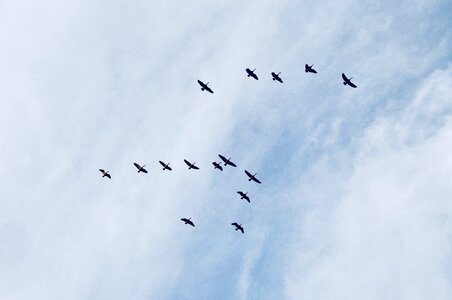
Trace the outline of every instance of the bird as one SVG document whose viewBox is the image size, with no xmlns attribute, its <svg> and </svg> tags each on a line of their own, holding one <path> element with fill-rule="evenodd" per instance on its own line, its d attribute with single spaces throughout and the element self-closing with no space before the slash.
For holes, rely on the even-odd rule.
<svg viewBox="0 0 452 300">
<path fill-rule="evenodd" d="M 249 68 L 246 68 L 247 76 L 248 77 L 252 77 L 256 80 L 258 80 L 258 76 L 253 72 L 257 69 L 250 70 Z"/>
<path fill-rule="evenodd" d="M 272 78 L 274 82 L 275 80 L 281 82 L 279 83 L 283 83 L 283 80 L 278 76 L 282 73 L 281 72 L 277 73 L 277 74 L 273 72 L 271 72 Z"/>
<path fill-rule="evenodd" d="M 221 163 L 213 162 L 211 163 L 213 164 L 215 169 L 220 169 L 218 170 L 223 171 L 223 169 L 221 165 L 219 164 Z"/>
<path fill-rule="evenodd" d="M 246 201 L 250 203 L 250 199 L 247 195 L 248 193 L 249 192 L 245 193 L 241 191 L 237 191 L 237 192 L 241 197 L 241 199 L 245 199 Z"/>
<path fill-rule="evenodd" d="M 194 224 L 191 220 L 191 216 L 190 218 L 186 219 L 188 218 L 181 218 L 182 221 L 186 224 L 188 224 L 194 227 L 196 226 Z"/>
<path fill-rule="evenodd" d="M 172 171 L 172 169 L 173 168 L 169 167 L 169 163 L 165 164 L 163 161 L 159 161 L 159 163 L 163 166 L 163 170 L 167 170 Z"/>
<path fill-rule="evenodd" d="M 236 164 L 231 161 L 231 158 L 227 159 L 226 158 L 226 157 L 220 154 L 218 155 L 223 162 L 224 162 L 224 166 L 225 166 L 229 165 L 233 167 L 237 167 Z"/>
<path fill-rule="evenodd" d="M 134 163 L 135 167 L 138 169 L 138 173 L 142 172 L 144 173 L 148 173 L 148 172 L 145 168 L 144 169 L 145 165 L 141 166 L 137 163 Z"/>
<path fill-rule="evenodd" d="M 189 160 L 184 159 L 184 161 L 188 167 L 189 171 L 191 169 L 199 170 L 199 167 L 195 166 L 195 163 L 193 163 L 193 164 L 188 161 Z"/>
<path fill-rule="evenodd" d="M 246 175 L 250 178 L 247 180 L 252 181 L 253 181 L 257 183 L 261 184 L 261 180 L 260 182 L 255 176 L 258 174 L 256 172 L 254 175 L 249 172 L 250 171 L 245 170 Z"/>
<path fill-rule="evenodd" d="M 109 177 L 107 178 L 111 179 L 111 174 L 110 176 L 109 171 L 105 171 L 104 169 L 99 169 L 99 171 L 104 175 L 101 177 Z"/>
<path fill-rule="evenodd" d="M 313 65 L 309 66 L 308 64 L 305 64 L 305 72 L 308 73 L 317 73 L 317 71 L 313 69 Z"/>
<path fill-rule="evenodd" d="M 348 85 L 353 88 L 357 88 L 357 86 L 355 84 L 351 82 L 351 79 L 354 79 L 351 77 L 352 78 L 347 78 L 345 74 L 343 72 L 342 74 L 343 84 L 346 85 Z"/>
<path fill-rule="evenodd" d="M 230 224 L 236 227 L 235 229 L 236 231 L 240 230 L 242 233 L 243 234 L 244 234 L 244 230 L 242 226 L 242 224 L 239 224 L 235 222 Z"/>
</svg>

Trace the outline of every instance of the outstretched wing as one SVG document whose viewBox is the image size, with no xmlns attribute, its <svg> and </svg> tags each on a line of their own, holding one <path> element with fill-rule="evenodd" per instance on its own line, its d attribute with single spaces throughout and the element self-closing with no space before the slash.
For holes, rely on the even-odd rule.
<svg viewBox="0 0 452 300">
<path fill-rule="evenodd" d="M 254 177 L 253 176 L 251 173 L 246 170 L 245 171 L 246 175 L 250 178 Z"/>
<path fill-rule="evenodd" d="M 244 230 L 243 227 L 239 227 L 239 229 L 242 233 L 243 234 L 244 234 Z"/>
<path fill-rule="evenodd" d="M 230 161 L 226 164 L 228 164 L 233 167 L 237 167 L 236 164 Z"/>
<path fill-rule="evenodd" d="M 212 89 L 210 87 L 206 86 L 205 89 L 206 90 L 211 93 L 213 94 L 214 93 Z"/>
<path fill-rule="evenodd" d="M 346 77 L 344 73 L 342 73 L 342 79 L 347 83 L 349 83 L 349 79 Z"/>
<path fill-rule="evenodd" d="M 257 179 L 258 178 L 253 177 L 251 179 L 256 182 L 260 184 L 262 183 Z"/>
<path fill-rule="evenodd" d="M 108 177 L 110 180 L 111 178 L 110 174 L 106 174 L 105 177 Z"/>
<path fill-rule="evenodd" d="M 141 167 L 141 172 L 148 173 L 148 171 L 146 169 L 142 168 Z"/>
<path fill-rule="evenodd" d="M 166 167 L 165 163 L 161 161 L 158 162 L 164 167 Z"/>
<path fill-rule="evenodd" d="M 103 169 L 99 169 L 100 172 L 105 173 L 105 170 Z"/>
<path fill-rule="evenodd" d="M 199 170 L 199 167 L 198 167 L 194 165 L 193 164 L 192 169 Z"/>
<path fill-rule="evenodd" d="M 135 163 L 134 164 L 137 169 L 140 169 L 141 167 L 139 164 Z"/>
<path fill-rule="evenodd" d="M 227 161 L 227 159 L 222 155 L 220 154 L 218 155 L 222 161 L 226 163 Z"/>
<path fill-rule="evenodd" d="M 188 160 L 184 159 L 184 161 L 186 164 L 186 165 L 190 167 L 191 165 L 191 164 Z"/>
<path fill-rule="evenodd" d="M 348 86 L 349 85 L 353 88 L 357 88 L 357 86 L 349 80 L 348 82 Z"/>
<path fill-rule="evenodd" d="M 233 223 L 230 224 L 234 226 L 239 226 L 238 223 L 235 222 Z"/>
</svg>

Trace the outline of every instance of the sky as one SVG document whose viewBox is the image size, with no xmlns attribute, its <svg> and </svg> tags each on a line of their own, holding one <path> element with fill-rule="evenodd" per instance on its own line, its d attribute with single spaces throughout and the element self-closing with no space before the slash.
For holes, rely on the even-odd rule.
<svg viewBox="0 0 452 300">
<path fill-rule="evenodd" d="M 127 0 L 0 1 L 0 299 L 348 299 L 452 299 L 452 166 L 452 8 L 449 1 L 248 1 L 133 1 Z M 238 168 L 225 167 L 223 172 L 214 169 L 211 163 L 219 160 L 218 153 L 232 158 Z M 257 173 L 262 185 L 247 181 L 244 169 Z M 359 88 L 353 89 L 342 84 L 341 73 L 345 73 Z M 215 94 L 201 91 L 197 79 L 208 82 Z M 133 162 L 146 165 L 149 174 L 137 174 Z M 256 69 L 259 81 L 246 77 L 245 68 Z M 196 162 L 200 170 L 188 170 L 182 159 Z M 251 204 L 239 199 L 238 190 L 249 192 Z M 314 64 L 317 74 L 304 73 L 304 64 Z M 282 84 L 271 80 L 270 72 L 281 72 Z M 158 161 L 170 162 L 173 172 L 163 171 Z M 235 231 L 231 222 L 243 224 L 245 235 Z M 98 168 L 109 170 L 113 179 L 102 178 Z M 182 217 L 191 217 L 196 228 L 183 224 Z"/>
</svg>

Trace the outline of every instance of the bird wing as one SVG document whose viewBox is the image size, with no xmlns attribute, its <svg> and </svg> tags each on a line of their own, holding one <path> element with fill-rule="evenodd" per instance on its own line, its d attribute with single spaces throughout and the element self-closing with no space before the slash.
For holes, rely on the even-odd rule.
<svg viewBox="0 0 452 300">
<path fill-rule="evenodd" d="M 257 178 L 253 177 L 251 179 L 256 182 L 260 184 L 261 184 L 261 180 L 260 182 Z"/>
<path fill-rule="evenodd" d="M 141 167 L 141 172 L 148 173 L 148 171 L 146 169 L 142 168 Z"/>
<path fill-rule="evenodd" d="M 357 88 L 357 86 L 349 80 L 348 82 L 348 86 L 349 85 L 354 88 Z"/>
<path fill-rule="evenodd" d="M 222 155 L 220 154 L 218 155 L 222 161 L 226 163 L 227 159 Z"/>
<path fill-rule="evenodd" d="M 134 164 L 137 169 L 140 169 L 141 167 L 139 164 L 135 163 Z"/>
<path fill-rule="evenodd" d="M 168 166 L 166 166 L 167 169 L 171 171 L 172 171 L 172 168 Z"/>
<path fill-rule="evenodd" d="M 234 167 L 237 167 L 236 164 L 230 161 L 229 160 L 228 164 Z"/>
<path fill-rule="evenodd" d="M 198 170 L 199 170 L 199 167 L 198 167 L 194 165 L 193 164 L 192 168 Z"/>
<path fill-rule="evenodd" d="M 105 173 L 105 170 L 103 169 L 99 169 L 100 172 Z"/>
<path fill-rule="evenodd" d="M 160 164 L 164 167 L 165 167 L 165 163 L 163 161 L 159 161 Z"/>
<path fill-rule="evenodd" d="M 246 175 L 251 178 L 254 176 L 246 170 L 245 171 Z"/>
<path fill-rule="evenodd" d="M 231 225 L 238 226 L 238 223 L 234 222 L 235 223 L 231 223 Z"/>
<path fill-rule="evenodd" d="M 109 178 L 110 180 L 111 178 L 110 174 L 106 174 L 105 176 Z"/>
<path fill-rule="evenodd" d="M 188 160 L 184 159 L 184 161 L 190 168 L 191 164 Z"/>
<path fill-rule="evenodd" d="M 242 233 L 243 234 L 244 234 L 244 230 L 243 227 L 240 227 L 239 229 Z"/>
<path fill-rule="evenodd" d="M 347 77 L 346 77 L 344 73 L 342 73 L 342 79 L 346 82 L 348 83 L 349 81 Z"/>
</svg>

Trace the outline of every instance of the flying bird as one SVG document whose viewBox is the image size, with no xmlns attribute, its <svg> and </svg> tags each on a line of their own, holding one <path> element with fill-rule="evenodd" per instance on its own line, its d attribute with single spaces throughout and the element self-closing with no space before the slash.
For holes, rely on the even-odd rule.
<svg viewBox="0 0 452 300">
<path fill-rule="evenodd" d="M 317 71 L 312 68 L 313 66 L 314 65 L 309 66 L 308 64 L 305 64 L 305 72 L 308 73 L 317 73 Z"/>
<path fill-rule="evenodd" d="M 199 85 L 201 86 L 201 89 L 202 91 L 206 90 L 211 93 L 213 94 L 214 93 L 210 87 L 208 87 L 209 82 L 205 83 L 201 82 L 203 81 L 198 80 Z"/>
<path fill-rule="evenodd" d="M 167 170 L 172 171 L 172 169 L 173 168 L 169 167 L 169 163 L 167 164 L 163 163 L 165 162 L 159 161 L 159 163 L 163 166 L 163 170 Z"/>
<path fill-rule="evenodd" d="M 348 85 L 352 87 L 353 88 L 357 88 L 357 86 L 353 83 L 351 82 L 352 76 L 351 78 L 347 78 L 345 74 L 343 72 L 342 74 L 342 78 L 344 82 L 343 83 L 344 85 Z"/>
<path fill-rule="evenodd" d="M 220 154 L 218 155 L 223 162 L 224 162 L 224 166 L 230 165 L 231 166 L 236 167 L 236 163 L 235 165 L 231 160 L 231 158 L 227 159 L 222 155 Z"/>
<path fill-rule="evenodd" d="M 250 203 L 250 199 L 247 195 L 248 193 L 249 192 L 245 193 L 241 191 L 237 191 L 237 192 L 241 197 L 241 199 L 245 199 L 248 203 Z"/>
<path fill-rule="evenodd" d="M 182 221 L 186 224 L 188 224 L 194 227 L 196 226 L 194 224 L 191 220 L 191 218 L 181 218 Z"/>
<path fill-rule="evenodd" d="M 273 78 L 272 78 L 274 82 L 275 80 L 281 82 L 279 83 L 283 83 L 282 79 L 279 77 L 279 74 L 281 74 L 281 72 L 277 73 L 277 74 L 273 72 L 271 74 Z"/>
<path fill-rule="evenodd" d="M 239 224 L 235 222 L 230 224 L 236 227 L 235 229 L 236 231 L 240 230 L 242 233 L 243 234 L 244 234 L 244 230 L 242 226 L 242 224 Z"/>
<path fill-rule="evenodd" d="M 251 70 L 248 68 L 247 69 L 246 67 L 247 77 L 252 77 L 256 80 L 258 80 L 258 76 L 253 72 L 257 69 Z"/>
<path fill-rule="evenodd" d="M 249 172 L 246 170 L 245 171 L 246 175 L 250 178 L 247 180 L 251 181 L 255 181 L 257 183 L 261 184 L 261 183 L 255 176 L 258 174 L 256 173 L 253 175 Z"/>
<path fill-rule="evenodd" d="M 145 168 L 144 169 L 145 165 L 141 166 L 137 163 L 134 163 L 135 167 L 138 169 L 138 173 L 142 172 L 144 173 L 148 173 L 148 172 Z"/>
<path fill-rule="evenodd" d="M 188 161 L 189 160 L 184 159 L 184 161 L 188 167 L 189 171 L 191 169 L 199 170 L 199 167 L 195 166 L 195 163 L 193 163 L 193 164 Z"/>
<path fill-rule="evenodd" d="M 213 164 L 215 169 L 220 169 L 218 170 L 223 171 L 223 169 L 221 165 L 219 164 L 221 163 L 213 162 L 211 163 Z"/>
<path fill-rule="evenodd" d="M 110 180 L 111 178 L 111 174 L 110 176 L 109 171 L 105 171 L 104 169 L 99 169 L 99 171 L 103 174 L 102 178 L 105 177 L 109 178 Z"/>
</svg>

